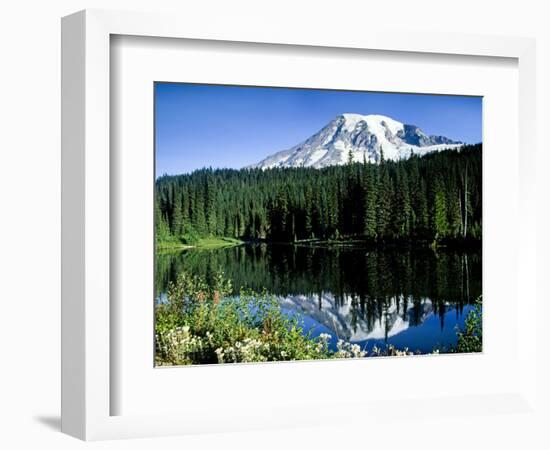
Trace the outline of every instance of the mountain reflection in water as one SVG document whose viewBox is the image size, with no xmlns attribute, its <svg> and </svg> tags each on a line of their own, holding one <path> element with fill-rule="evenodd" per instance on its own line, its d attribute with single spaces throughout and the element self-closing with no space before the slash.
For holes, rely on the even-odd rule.
<svg viewBox="0 0 550 450">
<path fill-rule="evenodd" d="M 244 287 L 259 291 L 264 289 L 276 296 L 283 310 L 290 315 L 297 315 L 303 320 L 304 330 L 315 336 L 325 332 L 331 334 L 330 347 L 335 348 L 338 339 L 354 342 L 371 349 L 375 344 L 379 347 L 389 344 L 423 353 L 431 352 L 434 347 L 444 349 L 456 343 L 456 326 L 462 326 L 465 318 L 475 300 L 481 293 L 481 250 L 469 251 L 418 249 L 392 249 L 374 250 L 359 246 L 337 247 L 332 246 L 320 247 L 284 245 L 249 244 L 236 247 L 207 250 L 192 249 L 157 255 L 156 277 L 157 297 L 165 293 L 167 285 L 182 271 L 204 276 L 208 280 L 221 270 L 232 281 L 235 295 Z"/>
</svg>

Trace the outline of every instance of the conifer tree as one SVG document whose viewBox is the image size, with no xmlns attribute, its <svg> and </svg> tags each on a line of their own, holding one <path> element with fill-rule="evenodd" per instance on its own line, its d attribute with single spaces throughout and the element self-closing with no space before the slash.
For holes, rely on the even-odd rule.
<svg viewBox="0 0 550 450">
<path fill-rule="evenodd" d="M 377 237 L 380 239 L 384 239 L 388 237 L 389 233 L 389 228 L 391 220 L 391 205 L 392 191 L 390 179 L 387 167 L 383 159 L 383 152 L 382 155 L 381 162 L 378 168 L 379 176 L 378 180 L 377 201 Z"/>
<path fill-rule="evenodd" d="M 396 174 L 396 179 L 394 193 L 392 224 L 393 232 L 394 237 L 398 239 L 406 238 L 409 234 L 411 217 L 411 207 L 409 194 L 408 181 L 402 166 L 398 166 Z"/>
<path fill-rule="evenodd" d="M 433 193 L 432 216 L 432 233 L 435 241 L 436 241 L 447 236 L 448 230 L 447 208 L 446 199 L 443 183 L 440 177 L 437 176 L 433 184 Z"/>
<path fill-rule="evenodd" d="M 462 220 L 460 202 L 460 194 L 459 190 L 455 186 L 449 190 L 449 195 L 447 199 L 448 211 L 449 237 L 456 238 L 460 237 L 462 230 Z"/>
<path fill-rule="evenodd" d="M 173 236 L 180 237 L 183 233 L 183 229 L 184 223 L 183 225 L 182 203 L 181 194 L 177 193 L 174 196 L 174 201 L 172 221 L 171 232 Z"/>
<path fill-rule="evenodd" d="M 169 240 L 170 232 L 166 219 L 163 214 L 161 210 L 160 203 L 160 199 L 157 192 L 155 196 L 155 221 L 157 241 L 161 242 L 164 241 Z"/>
<path fill-rule="evenodd" d="M 376 211 L 377 207 L 376 203 L 377 195 L 374 174 L 370 166 L 365 163 L 364 182 L 363 220 L 363 232 L 366 237 L 370 239 L 375 239 L 377 235 L 377 222 Z"/>
<path fill-rule="evenodd" d="M 314 237 L 313 234 L 313 220 L 312 216 L 313 204 L 313 198 L 312 189 L 309 183 L 306 187 L 305 192 L 304 218 L 304 223 L 305 237 L 310 238 Z"/>
</svg>

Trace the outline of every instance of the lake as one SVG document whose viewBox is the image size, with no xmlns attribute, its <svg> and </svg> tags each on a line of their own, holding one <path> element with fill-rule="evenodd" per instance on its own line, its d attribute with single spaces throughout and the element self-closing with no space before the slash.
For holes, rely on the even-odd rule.
<svg viewBox="0 0 550 450">
<path fill-rule="evenodd" d="M 175 280 L 179 272 L 184 271 L 210 278 L 221 270 L 233 283 L 234 295 L 238 295 L 241 286 L 258 291 L 266 289 L 275 296 L 286 314 L 298 316 L 303 320 L 304 330 L 315 336 L 325 332 L 331 335 L 330 346 L 334 350 L 338 339 L 349 341 L 371 350 L 374 345 L 384 348 L 389 343 L 398 348 L 427 353 L 438 347 L 442 352 L 456 344 L 456 326 L 463 326 L 465 318 L 482 292 L 481 250 L 458 251 L 449 249 L 407 248 L 372 249 L 358 245 L 342 246 L 308 246 L 277 244 L 245 244 L 240 246 L 214 249 L 190 249 L 158 254 L 156 266 L 156 291 L 157 300 L 164 295 L 169 282 Z"/>
</svg>

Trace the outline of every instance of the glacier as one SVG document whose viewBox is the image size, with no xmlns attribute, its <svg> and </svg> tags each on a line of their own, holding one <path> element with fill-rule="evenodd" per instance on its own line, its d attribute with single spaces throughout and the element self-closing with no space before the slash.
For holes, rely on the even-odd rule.
<svg viewBox="0 0 550 450">
<path fill-rule="evenodd" d="M 407 159 L 412 155 L 424 155 L 431 152 L 459 148 L 465 143 L 442 136 L 428 135 L 415 125 L 405 124 L 383 115 L 364 115 L 353 113 L 346 113 L 337 116 L 319 131 L 301 143 L 289 149 L 278 152 L 248 167 L 265 169 L 281 167 L 308 167 L 319 168 L 335 165 L 342 165 L 348 163 L 350 154 L 354 162 L 360 162 L 364 161 L 376 163 L 380 162 L 383 154 L 384 159 L 393 160 Z"/>
</svg>

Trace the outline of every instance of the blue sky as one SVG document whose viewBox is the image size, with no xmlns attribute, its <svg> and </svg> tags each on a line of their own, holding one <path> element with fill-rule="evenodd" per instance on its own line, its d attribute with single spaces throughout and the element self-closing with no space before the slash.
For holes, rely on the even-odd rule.
<svg viewBox="0 0 550 450">
<path fill-rule="evenodd" d="M 227 168 L 240 168 L 256 162 L 278 151 L 287 149 L 299 143 L 318 131 L 337 115 L 344 113 L 375 114 L 386 115 L 404 123 L 417 125 L 428 134 L 442 135 L 452 139 L 470 143 L 482 142 L 482 97 L 403 94 L 364 92 L 208 85 L 177 83 L 155 83 L 156 175 L 187 173 L 203 167 Z"/>
</svg>

